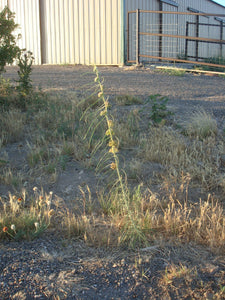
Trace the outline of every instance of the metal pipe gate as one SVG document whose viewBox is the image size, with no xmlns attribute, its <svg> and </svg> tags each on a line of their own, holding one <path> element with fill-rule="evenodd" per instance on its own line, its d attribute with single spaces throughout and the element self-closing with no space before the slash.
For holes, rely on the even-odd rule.
<svg viewBox="0 0 225 300">
<path fill-rule="evenodd" d="M 197 13 L 191 12 L 165 11 L 147 11 L 138 9 L 135 11 L 129 11 L 127 14 L 127 62 L 138 64 L 145 59 L 151 61 L 166 61 L 187 63 L 217 67 L 225 67 L 225 29 L 225 20 L 220 18 L 225 16 L 224 14 Z M 218 58 L 218 63 L 213 63 L 206 61 L 211 57 Z M 207 18 L 208 23 L 201 21 L 203 18 Z M 219 58 L 222 59 L 220 64 Z"/>
</svg>

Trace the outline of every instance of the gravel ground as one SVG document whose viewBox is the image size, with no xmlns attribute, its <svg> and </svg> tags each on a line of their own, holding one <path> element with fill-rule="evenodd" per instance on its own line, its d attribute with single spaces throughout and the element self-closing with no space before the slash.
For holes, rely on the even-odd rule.
<svg viewBox="0 0 225 300">
<path fill-rule="evenodd" d="M 104 84 L 106 95 L 113 96 L 120 94 L 130 94 L 145 97 L 149 95 L 159 94 L 163 96 L 167 96 L 170 99 L 168 107 L 183 119 L 190 114 L 190 112 L 195 111 L 201 108 L 211 113 L 219 120 L 223 119 L 225 114 L 225 77 L 213 76 L 209 73 L 204 74 L 188 73 L 182 76 L 172 76 L 165 72 L 150 68 L 120 67 L 99 67 L 100 74 L 104 79 Z M 64 91 L 75 91 L 78 95 L 84 93 L 87 88 L 87 84 L 91 84 L 94 80 L 93 68 L 86 66 L 55 66 L 46 65 L 42 66 L 33 66 L 32 78 L 33 83 L 36 87 L 40 87 L 45 91 L 53 91 L 61 93 Z M 8 67 L 7 71 L 4 75 L 5 78 L 17 79 L 17 67 Z"/>
<path fill-rule="evenodd" d="M 214 295 L 219 294 L 218 286 L 225 287 L 225 264 L 224 255 L 216 255 L 206 248 L 191 244 L 175 246 L 171 244 L 160 243 L 151 247 L 132 252 L 111 249 L 93 248 L 78 240 L 69 242 L 57 237 L 57 233 L 50 233 L 41 238 L 30 242 L 1 242 L 0 247 L 0 299 L 135 299 L 213 299 Z M 175 112 L 177 117 L 183 120 L 192 112 L 202 108 L 214 114 L 220 126 L 224 128 L 225 102 L 225 79 L 221 77 L 192 74 L 186 74 L 182 76 L 173 76 L 148 68 L 135 68 L 99 67 L 100 72 L 104 80 L 106 94 L 110 96 L 121 94 L 130 94 L 144 97 L 154 94 L 158 94 L 170 97 L 169 109 Z M 57 91 L 62 92 L 75 91 L 79 94 L 84 93 L 86 88 L 85 84 L 91 84 L 95 78 L 91 67 L 77 66 L 34 66 L 32 76 L 33 84 L 45 91 Z M 192 271 L 184 279 L 172 280 L 172 284 L 164 284 L 160 281 L 168 266 L 173 265 L 178 267 L 180 262 Z M 8 67 L 4 77 L 12 79 L 16 77 L 17 67 Z M 222 295 L 215 299 L 224 299 Z"/>
<path fill-rule="evenodd" d="M 16 299 L 20 300 L 33 299 L 140 299 L 223 299 L 223 297 L 212 298 L 218 291 L 218 286 L 225 286 L 225 263 L 223 258 L 214 255 L 208 250 L 195 245 L 181 245 L 176 247 L 169 245 L 156 245 L 141 249 L 137 252 L 125 252 L 117 250 L 98 249 L 89 247 L 81 241 L 70 241 L 67 245 L 64 241 L 49 235 L 34 241 L 18 243 L 14 242 L 6 243 L 0 246 L 0 299 Z M 188 269 L 188 273 L 172 280 L 172 286 L 160 280 L 170 265 L 180 268 L 180 263 Z"/>
</svg>

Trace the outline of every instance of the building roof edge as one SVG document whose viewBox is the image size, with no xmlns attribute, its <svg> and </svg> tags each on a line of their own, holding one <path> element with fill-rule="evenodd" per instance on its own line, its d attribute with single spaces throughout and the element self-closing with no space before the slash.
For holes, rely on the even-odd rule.
<svg viewBox="0 0 225 300">
<path fill-rule="evenodd" d="M 225 8 L 225 6 L 216 2 L 217 1 L 211 0 L 207 0 L 215 4 L 224 8 Z"/>
</svg>

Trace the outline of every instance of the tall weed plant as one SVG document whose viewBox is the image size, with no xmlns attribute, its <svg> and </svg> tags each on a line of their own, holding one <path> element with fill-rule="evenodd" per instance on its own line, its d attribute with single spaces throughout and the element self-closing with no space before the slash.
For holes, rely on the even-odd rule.
<svg viewBox="0 0 225 300">
<path fill-rule="evenodd" d="M 99 88 L 98 97 L 102 104 L 100 112 L 100 116 L 106 121 L 107 129 L 105 133 L 105 137 L 107 141 L 108 152 L 111 157 L 111 162 L 108 166 L 112 172 L 115 171 L 117 179 L 115 181 L 112 185 L 112 188 L 110 192 L 110 200 L 112 207 L 117 207 L 116 211 L 122 217 L 123 221 L 121 224 L 121 228 L 122 232 L 120 239 L 120 243 L 130 244 L 128 246 L 134 247 L 138 243 L 146 243 L 146 238 L 142 230 L 142 225 L 139 220 L 138 215 L 135 211 L 134 204 L 134 197 L 130 191 L 127 185 L 126 178 L 126 174 L 121 170 L 120 165 L 118 153 L 119 151 L 119 140 L 116 136 L 114 130 L 114 124 L 113 119 L 109 112 L 109 102 L 104 93 L 104 89 L 103 82 L 99 74 L 97 67 L 94 67 L 94 71 L 96 75 L 95 80 Z M 112 205 L 114 201 L 115 205 Z"/>
<path fill-rule="evenodd" d="M 30 92 L 32 89 L 32 82 L 31 78 L 32 66 L 34 59 L 32 52 L 28 51 L 23 51 L 18 57 L 18 65 L 19 69 L 18 73 L 19 79 L 17 80 L 18 84 L 17 88 L 21 96 L 27 96 Z"/>
</svg>

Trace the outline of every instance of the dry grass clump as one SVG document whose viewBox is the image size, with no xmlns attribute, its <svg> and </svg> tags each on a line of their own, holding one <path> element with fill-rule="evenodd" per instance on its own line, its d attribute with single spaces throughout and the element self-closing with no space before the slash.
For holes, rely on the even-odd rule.
<svg viewBox="0 0 225 300">
<path fill-rule="evenodd" d="M 206 201 L 201 200 L 195 204 L 190 203 L 183 197 L 182 201 L 176 198 L 173 189 L 171 189 L 171 194 L 161 201 L 157 195 L 149 191 L 145 194 L 138 188 L 128 195 L 129 199 L 128 205 L 124 206 L 122 202 L 121 195 L 115 192 L 110 195 L 102 195 L 100 202 L 104 213 L 111 217 L 112 223 L 119 231 L 118 238 L 119 244 L 133 246 L 138 244 L 145 245 L 149 241 L 156 240 L 162 235 L 166 238 L 173 237 L 186 241 L 192 241 L 209 246 L 214 249 L 223 251 L 225 240 L 225 219 L 224 210 L 210 194 Z M 184 188 L 180 186 L 180 191 Z"/>
<path fill-rule="evenodd" d="M 202 280 L 200 273 L 201 273 L 201 269 L 194 267 L 180 263 L 170 263 L 163 272 L 159 281 L 159 289 L 162 290 L 163 296 L 160 298 L 167 299 L 189 299 L 191 296 L 191 299 L 215 299 L 217 300 L 224 299 L 225 292 L 224 285 L 224 271 L 218 272 L 216 278 L 212 278 L 210 281 L 211 274 L 207 276 L 207 281 Z"/>
<path fill-rule="evenodd" d="M 115 100 L 115 102 L 119 105 L 128 105 L 128 106 L 130 105 L 141 104 L 143 103 L 142 99 L 139 98 L 131 95 L 120 95 L 116 96 L 114 100 Z"/>
<path fill-rule="evenodd" d="M 57 94 L 54 99 L 52 95 L 51 98 L 46 98 L 46 104 L 44 108 L 35 113 L 34 118 L 34 124 L 38 124 L 38 128 L 39 132 L 44 132 L 46 137 L 50 140 L 59 138 L 62 135 L 67 138 L 71 137 L 74 133 L 75 127 L 81 116 L 81 112 L 76 103 L 67 101 L 63 102 L 58 99 Z"/>
<path fill-rule="evenodd" d="M 0 183 L 5 184 L 9 186 L 11 186 L 17 189 L 21 187 L 25 177 L 23 173 L 19 171 L 13 169 L 9 167 L 3 167 L 0 174 Z"/>
<path fill-rule="evenodd" d="M 141 159 L 132 158 L 130 162 L 128 163 L 127 170 L 126 169 L 127 176 L 129 179 L 133 179 L 136 180 L 140 178 L 141 178 L 142 175 L 143 161 L 139 160 Z"/>
<path fill-rule="evenodd" d="M 201 201 L 195 205 L 191 205 L 186 202 L 182 204 L 178 200 L 171 199 L 167 207 L 163 212 L 163 216 L 161 220 L 160 220 L 162 228 L 165 232 L 166 235 L 171 235 L 171 234 L 186 240 L 193 240 L 199 243 L 208 245 L 213 248 L 223 249 L 225 240 L 225 222 L 224 211 L 222 207 L 215 201 L 210 197 L 205 201 Z"/>
<path fill-rule="evenodd" d="M 139 141 L 140 125 L 139 127 L 140 119 L 139 110 L 135 109 L 130 112 L 129 112 L 125 119 L 120 121 L 121 122 L 115 121 L 114 124 L 114 129 L 115 133 L 118 138 L 119 142 L 119 146 L 123 148 L 127 148 L 132 147 L 138 145 Z"/>
<path fill-rule="evenodd" d="M 215 119 L 213 119 L 211 115 L 203 110 L 199 110 L 199 111 L 193 113 L 190 117 L 189 121 L 188 121 L 184 124 L 186 131 L 186 132 L 189 136 L 196 137 L 202 139 L 206 138 L 207 137 L 216 135 L 218 130 L 217 125 L 217 123 Z"/>
<path fill-rule="evenodd" d="M 186 151 L 186 145 L 185 141 L 179 133 L 165 127 L 151 127 L 148 136 L 143 137 L 141 141 L 143 152 L 139 155 L 144 158 L 144 160 L 156 162 L 168 166 L 172 164 L 176 165 L 180 165 L 182 158 Z"/>
<path fill-rule="evenodd" d="M 49 174 L 57 172 L 60 168 L 64 169 L 69 158 L 73 158 L 79 161 L 85 161 L 98 146 L 100 140 L 104 134 L 105 127 L 99 124 L 99 118 L 96 111 L 93 107 L 93 105 L 89 112 L 88 109 L 84 108 L 85 103 L 83 103 L 73 94 L 62 102 L 60 96 L 58 95 L 51 94 L 45 98 L 46 105 L 36 112 L 31 120 L 30 129 L 30 137 L 28 159 L 29 165 Z M 93 100 L 93 96 L 91 99 L 87 99 L 88 103 Z M 98 111 L 98 105 L 94 106 Z M 92 133 L 94 129 L 95 134 Z"/>
<path fill-rule="evenodd" d="M 223 141 L 217 142 L 214 137 L 209 137 L 202 140 L 194 139 L 196 140 L 189 140 L 178 132 L 164 127 L 152 127 L 147 137 L 142 138 L 141 142 L 143 151 L 138 155 L 148 161 L 156 162 L 166 166 L 169 173 L 181 174 L 182 172 L 189 173 L 193 181 L 200 183 L 209 189 L 218 185 L 219 180 L 220 182 L 219 165 L 219 160 L 224 150 L 224 145 Z"/>
<path fill-rule="evenodd" d="M 194 271 L 181 264 L 177 266 L 173 264 L 171 264 L 166 268 L 165 273 L 162 277 L 162 283 L 168 285 L 172 284 L 176 279 L 183 278 L 185 277 L 187 279 L 192 276 L 190 276 L 193 272 Z M 195 276 L 196 274 L 196 270 L 194 270 Z"/>
<path fill-rule="evenodd" d="M 194 241 L 198 243 L 206 245 L 218 251 L 223 251 L 225 240 L 225 217 L 224 210 L 210 194 L 206 201 L 201 200 L 195 204 L 189 204 L 186 196 L 181 200 L 176 199 L 176 192 L 172 187 L 167 189 L 172 191 L 163 201 L 154 193 L 149 190 L 143 192 L 140 186 L 132 192 L 126 189 L 128 202 L 124 203 L 123 196 L 120 189 L 113 189 L 111 193 L 101 194 L 100 202 L 102 210 L 102 214 L 96 215 L 93 211 L 93 206 L 88 206 L 91 202 L 91 192 L 88 188 L 89 195 L 87 199 L 83 191 L 81 201 L 83 204 L 82 214 L 72 212 L 71 208 L 67 208 L 64 204 L 62 205 L 53 200 L 52 193 L 47 194 L 34 187 L 34 196 L 29 197 L 24 189 L 20 197 L 10 194 L 8 199 L 1 199 L 0 230 L 0 238 L 8 238 L 19 239 L 23 238 L 30 239 L 34 238 L 40 234 L 52 224 L 57 232 L 68 238 L 81 237 L 89 244 L 97 246 L 108 246 L 112 247 L 125 245 L 132 248 L 138 245 L 146 246 L 148 242 L 158 239 L 161 235 L 167 238 L 174 237 L 183 241 Z M 187 193 L 188 185 L 186 176 L 180 186 L 180 191 Z"/>
<path fill-rule="evenodd" d="M 1 144 L 5 144 L 9 142 L 15 142 L 21 140 L 24 134 L 24 128 L 26 119 L 25 115 L 18 110 L 14 109 L 9 111 L 3 112 L 1 112 L 0 124 L 0 128 Z"/>
<path fill-rule="evenodd" d="M 109 218 L 103 216 L 99 217 L 94 216 L 90 214 L 90 215 L 85 214 L 83 215 L 76 215 L 68 210 L 66 215 L 64 217 L 62 223 L 62 228 L 64 228 L 65 236 L 68 238 L 72 238 L 77 237 L 82 238 L 89 245 L 99 247 L 103 246 L 104 247 L 117 247 L 118 245 L 119 230 L 116 227 L 110 220 Z"/>
<path fill-rule="evenodd" d="M 16 240 L 25 239 L 30 240 L 38 236 L 49 227 L 52 219 L 56 212 L 52 199 L 52 191 L 48 195 L 42 191 L 39 191 L 35 186 L 34 191 L 34 197 L 29 198 L 25 190 L 23 190 L 20 197 L 13 195 L 10 193 L 8 199 L 0 198 L 1 202 L 0 203 L 1 208 L 0 217 L 0 239 L 4 239 L 7 238 Z"/>
</svg>

